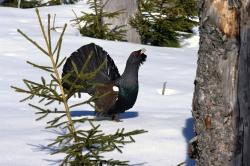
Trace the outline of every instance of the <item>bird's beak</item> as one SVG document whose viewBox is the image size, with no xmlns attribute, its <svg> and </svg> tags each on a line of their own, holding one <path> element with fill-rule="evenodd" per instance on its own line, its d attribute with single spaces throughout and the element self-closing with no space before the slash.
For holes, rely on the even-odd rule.
<svg viewBox="0 0 250 166">
<path fill-rule="evenodd" d="M 144 48 L 142 48 L 140 54 L 144 54 L 146 51 L 146 49 Z"/>
</svg>

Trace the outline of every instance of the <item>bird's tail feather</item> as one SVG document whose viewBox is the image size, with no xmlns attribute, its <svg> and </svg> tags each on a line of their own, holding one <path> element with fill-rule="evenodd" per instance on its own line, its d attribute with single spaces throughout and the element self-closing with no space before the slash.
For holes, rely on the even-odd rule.
<svg viewBox="0 0 250 166">
<path fill-rule="evenodd" d="M 103 48 L 93 43 L 83 46 L 76 51 L 72 53 L 70 57 L 66 61 L 63 68 L 62 78 L 63 82 L 63 86 L 66 90 L 70 91 L 69 93 L 81 92 L 85 92 L 93 95 L 95 90 L 94 85 L 101 84 L 109 83 L 119 78 L 120 76 L 119 72 L 114 62 L 107 52 Z"/>
</svg>

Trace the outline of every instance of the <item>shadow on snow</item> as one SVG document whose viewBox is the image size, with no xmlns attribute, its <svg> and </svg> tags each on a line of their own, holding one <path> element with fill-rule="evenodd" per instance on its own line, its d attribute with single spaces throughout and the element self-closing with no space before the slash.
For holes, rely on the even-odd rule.
<svg viewBox="0 0 250 166">
<path fill-rule="evenodd" d="M 84 110 L 80 110 L 78 111 L 71 111 L 71 116 L 73 117 L 88 116 L 95 116 L 95 112 L 94 111 Z M 120 119 L 127 119 L 134 118 L 139 116 L 139 113 L 134 111 L 127 111 L 129 112 L 122 113 L 119 115 Z"/>
<path fill-rule="evenodd" d="M 195 136 L 195 135 L 193 127 L 194 123 L 194 122 L 193 118 L 188 118 L 190 119 L 187 119 L 185 124 L 185 128 L 183 128 L 183 134 L 186 140 L 188 146 L 189 141 Z M 188 153 L 186 159 L 185 163 L 186 161 L 186 166 L 195 166 L 195 160 L 189 158 Z"/>
</svg>

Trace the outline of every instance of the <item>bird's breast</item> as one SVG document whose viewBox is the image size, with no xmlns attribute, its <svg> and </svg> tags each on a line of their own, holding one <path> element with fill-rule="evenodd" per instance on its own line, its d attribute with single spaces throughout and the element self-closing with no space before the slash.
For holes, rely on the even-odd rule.
<svg viewBox="0 0 250 166">
<path fill-rule="evenodd" d="M 119 99 L 121 100 L 121 104 L 126 108 L 124 109 L 130 109 L 135 103 L 137 98 L 138 92 L 138 87 L 133 87 L 135 88 L 120 88 L 119 93 Z"/>
</svg>

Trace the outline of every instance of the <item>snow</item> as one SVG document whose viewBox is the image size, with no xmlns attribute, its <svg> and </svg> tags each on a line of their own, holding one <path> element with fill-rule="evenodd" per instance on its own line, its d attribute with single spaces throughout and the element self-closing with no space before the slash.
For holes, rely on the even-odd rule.
<svg viewBox="0 0 250 166">
<path fill-rule="evenodd" d="M 118 128 L 125 128 L 127 131 L 137 129 L 144 129 L 149 132 L 135 137 L 136 143 L 127 145 L 123 150 L 123 155 L 116 152 L 108 155 L 116 159 L 130 160 L 130 164 L 148 166 L 174 166 L 185 161 L 189 166 L 194 164 L 187 156 L 187 141 L 191 139 L 193 134 L 191 112 L 191 107 L 193 91 L 193 83 L 195 75 L 198 44 L 198 34 L 190 39 L 185 41 L 183 48 L 170 48 L 156 47 L 130 43 L 102 40 L 85 37 L 80 36 L 78 31 L 72 26 L 70 20 L 74 19 L 74 15 L 72 9 L 78 14 L 82 11 L 89 12 L 88 6 L 84 2 L 74 5 L 65 5 L 39 8 L 44 22 L 48 13 L 52 15 L 56 14 L 56 26 L 61 27 L 66 23 L 69 24 L 64 37 L 62 52 L 61 57 L 67 56 L 81 46 L 88 43 L 93 42 L 103 47 L 113 58 L 121 73 L 124 69 L 127 57 L 132 51 L 145 48 L 148 56 L 147 60 L 140 70 L 139 75 L 139 79 L 140 87 L 138 99 L 134 107 L 122 115 L 123 122 L 101 121 L 102 129 L 108 132 L 114 131 Z M 21 29 L 39 43 L 43 43 L 40 31 L 39 31 L 34 9 L 20 9 L 0 7 L 0 18 L 1 22 L 0 35 L 0 112 L 0 166 L 21 166 L 48 165 L 52 164 L 61 157 L 49 155 L 49 151 L 44 148 L 55 135 L 44 130 L 45 121 L 35 122 L 36 117 L 33 110 L 24 103 L 17 102 L 24 96 L 14 92 L 9 85 L 22 86 L 22 79 L 37 80 L 45 73 L 41 71 L 33 68 L 24 62 L 27 60 L 41 64 L 49 64 L 48 59 L 17 33 L 16 28 Z M 86 106 L 82 106 L 72 111 L 72 115 L 79 116 L 93 115 L 91 107 Z M 165 95 L 161 95 L 163 83 L 167 81 Z M 53 32 L 54 41 L 59 37 L 59 32 Z M 73 99 L 71 102 L 79 101 L 79 99 Z"/>
<path fill-rule="evenodd" d="M 175 89 L 165 89 L 164 93 L 163 93 L 163 89 L 157 89 L 157 93 L 161 95 L 167 95 L 168 96 L 168 95 L 174 95 L 180 93 L 176 90 Z M 163 93 L 163 94 L 162 93 Z"/>
</svg>

